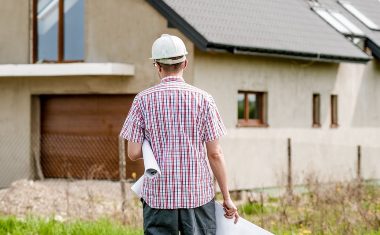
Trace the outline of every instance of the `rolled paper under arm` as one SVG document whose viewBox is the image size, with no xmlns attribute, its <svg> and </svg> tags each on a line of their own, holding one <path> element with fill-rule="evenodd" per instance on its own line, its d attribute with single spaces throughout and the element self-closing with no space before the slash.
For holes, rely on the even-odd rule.
<svg viewBox="0 0 380 235">
<path fill-rule="evenodd" d="M 157 172 L 159 174 L 161 174 L 161 172 L 153 153 L 152 149 L 148 141 L 146 140 L 144 140 L 142 147 L 143 157 L 144 161 L 145 173 L 151 179 L 157 176 Z"/>
<path fill-rule="evenodd" d="M 224 217 L 225 212 L 224 212 L 223 208 L 219 203 L 215 202 L 216 226 L 217 224 L 216 235 L 229 235 L 233 234 L 244 235 L 273 235 L 273 234 L 250 222 L 242 218 L 239 218 L 238 224 L 234 224 L 234 219 L 228 219 Z M 149 178 L 153 178 L 157 176 L 157 173 L 161 174 L 160 170 L 154 156 L 150 145 L 148 141 L 145 139 L 142 147 L 145 169 L 145 173 Z M 144 179 L 144 175 L 130 188 L 140 197 Z"/>
</svg>

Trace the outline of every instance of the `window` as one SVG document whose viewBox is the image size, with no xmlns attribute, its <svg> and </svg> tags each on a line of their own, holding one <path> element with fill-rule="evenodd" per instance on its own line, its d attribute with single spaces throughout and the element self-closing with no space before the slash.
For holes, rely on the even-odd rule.
<svg viewBox="0 0 380 235">
<path fill-rule="evenodd" d="M 317 14 L 333 27 L 338 31 L 343 34 L 349 36 L 356 36 L 361 37 L 365 36 L 364 32 L 361 30 L 338 11 L 333 10 L 329 10 L 322 8 L 312 8 Z"/>
<path fill-rule="evenodd" d="M 321 127 L 320 116 L 320 95 L 318 94 L 313 94 L 313 127 Z"/>
<path fill-rule="evenodd" d="M 336 95 L 331 95 L 331 127 L 338 127 L 338 96 Z"/>
<path fill-rule="evenodd" d="M 365 36 L 364 32 L 360 29 L 354 24 L 344 16 L 338 11 L 329 10 L 328 12 L 336 19 L 351 31 L 352 35 Z"/>
<path fill-rule="evenodd" d="M 361 12 L 352 5 L 351 4 L 350 2 L 342 1 L 338 1 L 340 5 L 341 5 L 348 11 L 358 19 L 369 28 L 373 30 L 380 30 L 379 26 L 377 25 L 371 20 L 367 17 Z"/>
<path fill-rule="evenodd" d="M 33 35 L 34 40 L 33 41 L 34 46 L 33 57 L 34 62 L 75 62 L 84 60 L 84 0 L 34 0 L 33 10 L 34 14 L 33 26 L 34 30 Z"/>
<path fill-rule="evenodd" d="M 266 122 L 266 93 L 262 92 L 239 91 L 237 96 L 238 112 L 238 126 L 266 127 L 268 126 Z"/>
</svg>

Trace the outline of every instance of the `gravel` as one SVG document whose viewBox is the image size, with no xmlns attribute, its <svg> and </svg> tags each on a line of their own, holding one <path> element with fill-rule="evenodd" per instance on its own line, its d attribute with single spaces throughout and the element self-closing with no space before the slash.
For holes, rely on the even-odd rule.
<svg viewBox="0 0 380 235">
<path fill-rule="evenodd" d="M 126 210 L 122 213 L 122 206 L 121 187 L 120 182 L 105 181 L 99 180 L 77 180 L 73 181 L 67 180 L 50 180 L 38 181 L 20 180 L 13 183 L 10 188 L 0 190 L 0 214 L 11 215 L 15 215 L 21 218 L 31 214 L 44 218 L 50 218 L 54 215 L 56 220 L 64 221 L 71 218 L 92 219 L 97 219 L 101 217 L 107 217 L 121 221 L 126 225 L 141 226 L 142 222 L 142 209 L 139 200 L 130 189 L 131 183 L 126 183 Z"/>
</svg>

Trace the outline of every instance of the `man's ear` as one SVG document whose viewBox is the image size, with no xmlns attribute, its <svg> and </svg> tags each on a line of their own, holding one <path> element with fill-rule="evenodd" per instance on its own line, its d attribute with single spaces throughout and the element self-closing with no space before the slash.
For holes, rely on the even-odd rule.
<svg viewBox="0 0 380 235">
<path fill-rule="evenodd" d="M 159 72 L 162 72 L 162 66 L 161 68 L 160 64 L 157 63 L 157 67 Z"/>
<path fill-rule="evenodd" d="M 185 69 L 187 67 L 188 61 L 186 58 L 183 69 Z"/>
</svg>

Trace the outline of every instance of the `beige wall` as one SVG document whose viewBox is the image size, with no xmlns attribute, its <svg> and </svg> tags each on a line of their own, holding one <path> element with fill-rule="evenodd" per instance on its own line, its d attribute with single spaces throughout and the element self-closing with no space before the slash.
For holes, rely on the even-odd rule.
<svg viewBox="0 0 380 235">
<path fill-rule="evenodd" d="M 153 42 L 164 33 L 178 36 L 184 41 L 189 53 L 187 57 L 190 62 L 188 67 L 185 71 L 184 77 L 187 82 L 192 84 L 193 76 L 193 62 L 194 48 L 193 44 L 176 29 L 171 28 L 167 28 L 167 20 L 145 1 L 137 0 L 111 0 L 107 1 L 101 0 L 86 0 L 86 19 L 85 36 L 86 40 L 85 57 L 85 62 L 115 62 L 130 63 L 135 65 L 135 75 L 132 79 L 136 87 L 135 93 L 141 91 L 140 87 L 145 88 L 157 84 L 157 74 L 155 69 L 153 69 L 153 61 L 148 59 L 151 57 L 151 47 Z"/>
<path fill-rule="evenodd" d="M 185 72 L 184 77 L 187 82 L 193 84 L 193 63 L 194 45 L 176 29 L 167 29 L 167 21 L 146 2 L 139 0 L 87 0 L 85 4 L 85 62 L 116 62 L 133 64 L 135 68 L 135 75 L 130 77 L 112 76 L 28 77 L 0 77 L 0 174 L 0 187 L 6 187 L 15 180 L 29 177 L 30 161 L 31 103 L 31 96 L 42 94 L 135 94 L 160 82 L 157 73 L 150 60 L 152 43 L 163 33 L 167 33 L 181 37 L 185 42 L 188 52 L 189 65 Z M 8 13 L 0 15 L 0 28 L 9 30 L 11 34 L 0 38 L 0 63 L 28 63 L 29 53 L 28 48 L 29 42 L 28 32 L 29 6 L 27 0 L 6 0 L 0 7 L 3 11 Z M 7 42 L 7 47 L 2 43 Z M 14 19 L 13 23 L 8 19 Z"/>
<path fill-rule="evenodd" d="M 0 187 L 5 187 L 15 180 L 29 176 L 30 161 L 29 144 L 31 129 L 31 96 L 41 94 L 134 94 L 160 82 L 149 58 L 153 41 L 163 33 L 178 35 L 184 40 L 189 52 L 188 58 L 190 63 L 184 74 L 185 80 L 211 93 L 214 97 L 228 131 L 228 135 L 221 140 L 224 150 L 228 167 L 230 188 L 237 189 L 277 185 L 286 169 L 287 149 L 286 139 L 291 137 L 293 144 L 293 169 L 299 183 L 311 171 L 316 171 L 325 179 L 349 179 L 353 177 L 356 164 L 356 146 L 360 144 L 363 148 L 363 173 L 366 178 L 380 178 L 380 168 L 377 160 L 379 150 L 380 126 L 380 84 L 379 80 L 380 66 L 378 61 L 371 62 L 367 65 L 356 64 L 310 63 L 306 61 L 265 57 L 222 54 L 210 54 L 194 49 L 194 45 L 177 30 L 167 28 L 167 21 L 146 2 L 139 0 L 86 0 L 85 49 L 85 62 L 116 62 L 135 64 L 135 76 L 129 77 L 108 76 L 56 77 L 24 77 L 0 78 L 0 172 L 7 177 L 0 177 Z M 29 1 L 15 0 L 5 0 L 1 7 L 6 12 L 13 10 L 18 13 L 0 14 L 0 29 L 6 28 L 11 32 L 0 38 L 0 63 L 28 63 L 29 53 L 28 21 L 29 17 Z M 237 128 L 237 108 L 236 95 L 238 90 L 268 91 L 268 128 Z M 322 128 L 312 128 L 312 105 L 311 98 L 313 93 L 321 93 Z M 339 129 L 330 129 L 330 94 L 339 94 Z M 11 18 L 15 21 L 4 20 Z"/>
<path fill-rule="evenodd" d="M 0 4 L 0 64 L 25 63 L 29 63 L 29 0 L 2 0 Z"/>
<path fill-rule="evenodd" d="M 379 73 L 379 65 L 377 61 L 371 62 L 367 65 L 346 63 L 327 63 L 265 57 L 224 54 L 210 54 L 196 50 L 195 55 L 194 85 L 207 91 L 212 94 L 217 104 L 223 120 L 228 131 L 228 135 L 221 140 L 227 160 L 229 172 L 229 183 L 231 188 L 250 188 L 275 185 L 284 178 L 279 176 L 287 171 L 287 138 L 292 138 L 293 148 L 293 166 L 295 182 L 301 183 L 305 176 L 311 172 L 317 172 L 322 181 L 341 180 L 351 179 L 355 176 L 357 153 L 357 145 L 362 145 L 364 149 L 374 148 L 380 150 L 380 101 L 378 92 L 380 88 Z M 268 92 L 268 128 L 258 128 L 236 127 L 237 121 L 237 90 L 261 91 Z M 376 160 L 375 149 L 371 153 L 367 153 L 363 158 L 364 175 L 368 178 L 379 178 L 380 164 L 373 164 Z M 312 93 L 321 93 L 321 112 L 322 128 L 312 128 Z M 330 94 L 337 94 L 339 101 L 338 107 L 339 128 L 331 128 Z"/>
</svg>

